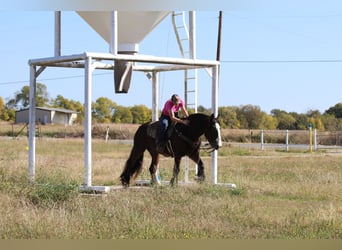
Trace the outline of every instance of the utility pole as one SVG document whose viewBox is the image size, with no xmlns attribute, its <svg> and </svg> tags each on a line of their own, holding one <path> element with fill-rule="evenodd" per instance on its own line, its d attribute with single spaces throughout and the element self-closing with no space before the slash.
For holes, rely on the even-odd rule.
<svg viewBox="0 0 342 250">
<path fill-rule="evenodd" d="M 219 18 L 218 33 L 217 48 L 217 53 L 216 60 L 219 61 L 220 61 L 221 45 L 221 41 L 222 25 L 222 11 L 219 11 Z"/>
</svg>

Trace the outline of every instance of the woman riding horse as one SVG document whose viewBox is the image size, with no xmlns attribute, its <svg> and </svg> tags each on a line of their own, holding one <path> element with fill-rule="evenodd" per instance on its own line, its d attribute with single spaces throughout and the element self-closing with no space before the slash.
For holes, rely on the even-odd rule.
<svg viewBox="0 0 342 250">
<path fill-rule="evenodd" d="M 221 141 L 219 125 L 214 115 L 197 114 L 192 114 L 188 117 L 189 123 L 187 126 L 181 123 L 177 123 L 173 132 L 169 138 L 173 153 L 174 161 L 173 176 L 170 181 L 171 186 L 178 183 L 178 176 L 180 169 L 180 164 L 182 156 L 187 156 L 198 165 L 197 177 L 197 181 L 202 182 L 205 180 L 204 165 L 200 157 L 201 136 L 204 135 L 208 141 L 212 150 L 217 150 L 221 145 Z M 149 169 L 151 176 L 151 184 L 160 184 L 156 173 L 159 166 L 160 155 L 157 150 L 156 143 L 156 133 L 159 122 L 155 122 L 145 123 L 140 126 L 134 136 L 134 142 L 130 155 L 120 176 L 120 179 L 123 186 L 129 186 L 132 179 L 134 179 L 142 172 L 144 153 L 147 149 L 151 155 L 152 159 Z"/>
<path fill-rule="evenodd" d="M 158 152 L 162 154 L 165 153 L 166 144 L 167 140 L 166 132 L 171 122 L 178 123 L 182 123 L 186 125 L 188 124 L 188 120 L 182 119 L 181 120 L 178 116 L 179 109 L 181 109 L 183 114 L 183 117 L 186 118 L 188 117 L 188 113 L 185 107 L 185 105 L 183 101 L 177 94 L 173 94 L 170 99 L 165 102 L 161 115 L 159 119 L 159 124 L 157 136 L 157 148 Z"/>
</svg>

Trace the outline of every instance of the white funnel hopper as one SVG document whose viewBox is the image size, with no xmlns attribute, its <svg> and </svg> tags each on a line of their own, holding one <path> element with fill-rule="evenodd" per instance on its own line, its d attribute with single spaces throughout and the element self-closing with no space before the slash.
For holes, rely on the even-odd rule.
<svg viewBox="0 0 342 250">
<path fill-rule="evenodd" d="M 117 46 L 118 53 L 133 54 L 138 53 L 139 49 L 139 44 L 163 19 L 171 12 L 165 11 L 131 11 L 133 12 L 118 11 L 117 14 Z M 95 12 L 97 11 L 83 12 L 78 11 L 78 13 L 109 45 L 111 41 L 111 12 L 107 11 Z M 115 93 L 127 93 L 130 86 L 132 72 L 133 66 L 132 62 L 127 62 L 115 61 L 114 72 Z"/>
<path fill-rule="evenodd" d="M 139 44 L 162 20 L 171 12 L 167 11 L 118 11 L 118 53 L 137 53 L 139 49 Z M 111 38 L 111 11 L 77 11 L 78 15 L 82 17 L 102 38 L 110 44 Z"/>
</svg>

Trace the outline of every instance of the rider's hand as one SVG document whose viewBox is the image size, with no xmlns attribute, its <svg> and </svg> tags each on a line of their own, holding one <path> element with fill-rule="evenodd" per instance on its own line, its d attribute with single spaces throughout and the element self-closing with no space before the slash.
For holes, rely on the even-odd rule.
<svg viewBox="0 0 342 250">
<path fill-rule="evenodd" d="M 183 120 L 182 119 L 182 123 L 185 125 L 188 125 L 189 124 L 189 120 L 187 119 Z"/>
</svg>

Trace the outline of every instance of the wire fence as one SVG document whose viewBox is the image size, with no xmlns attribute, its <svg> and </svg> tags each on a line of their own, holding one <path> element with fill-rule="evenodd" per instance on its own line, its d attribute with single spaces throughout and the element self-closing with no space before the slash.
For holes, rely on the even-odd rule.
<svg viewBox="0 0 342 250">
<path fill-rule="evenodd" d="M 258 147 L 262 149 L 269 148 L 282 148 L 287 151 L 291 149 L 306 149 L 311 150 L 338 148 L 342 148 L 342 131 L 317 131 L 316 129 L 300 130 L 241 130 L 232 129 L 230 130 L 224 130 L 223 139 L 224 142 L 232 144 L 238 144 L 247 147 Z"/>
<path fill-rule="evenodd" d="M 221 134 L 223 143 L 232 145 L 234 144 L 246 147 L 257 147 L 262 149 L 273 148 L 280 148 L 288 151 L 292 149 L 299 148 L 314 150 L 328 148 L 342 148 L 342 131 L 320 131 L 315 129 L 309 130 L 265 130 L 255 129 L 251 130 L 247 129 L 221 129 Z M 132 140 L 139 124 L 94 124 L 92 128 L 92 138 L 103 139 L 107 141 L 120 140 Z M 83 138 L 84 134 L 84 129 L 82 125 L 76 125 L 68 126 L 53 124 L 55 125 L 46 125 L 36 128 L 39 133 L 35 136 L 45 138 Z M 18 137 L 19 136 L 28 136 L 27 127 L 23 124 L 0 123 L 0 136 Z"/>
</svg>

